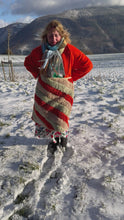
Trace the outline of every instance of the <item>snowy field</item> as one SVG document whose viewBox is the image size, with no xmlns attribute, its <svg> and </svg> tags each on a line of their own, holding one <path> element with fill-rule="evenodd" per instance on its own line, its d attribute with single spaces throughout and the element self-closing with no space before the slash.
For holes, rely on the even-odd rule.
<svg viewBox="0 0 124 220">
<path fill-rule="evenodd" d="M 8 69 L 6 66 L 6 72 L 7 80 L 4 82 L 2 68 L 0 65 L 0 219 L 3 220 L 101 220 L 124 220 L 124 54 L 112 54 L 110 55 L 89 55 L 94 65 L 94 69 L 85 77 L 75 83 L 75 94 L 74 103 L 70 119 L 70 126 L 69 145 L 66 151 L 62 153 L 59 148 L 53 157 L 47 150 L 48 140 L 38 139 L 34 137 L 34 123 L 31 119 L 31 115 L 33 106 L 33 99 L 36 82 L 23 66 L 24 56 L 12 56 L 14 68 L 15 82 L 9 82 Z M 0 56 L 0 63 L 8 58 L 4 56 Z"/>
</svg>

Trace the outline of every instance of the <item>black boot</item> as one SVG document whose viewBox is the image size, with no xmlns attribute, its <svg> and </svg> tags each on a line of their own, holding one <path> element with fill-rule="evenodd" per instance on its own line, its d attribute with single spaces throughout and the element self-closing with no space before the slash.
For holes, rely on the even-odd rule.
<svg viewBox="0 0 124 220">
<path fill-rule="evenodd" d="M 58 136 L 56 139 L 55 137 L 56 143 L 52 141 L 48 144 L 48 151 L 53 154 L 55 154 L 53 153 L 57 150 L 57 146 L 64 148 L 67 148 L 67 138 L 62 137 L 60 140 Z"/>
<path fill-rule="evenodd" d="M 58 144 L 59 146 L 59 138 L 55 138 L 56 142 L 56 143 L 52 141 L 51 142 L 50 141 L 48 145 L 48 149 L 53 155 L 54 153 L 57 149 Z"/>
<path fill-rule="evenodd" d="M 61 139 L 61 143 L 60 143 L 62 147 L 66 148 L 67 146 L 67 136 L 66 138 L 62 137 Z"/>
<path fill-rule="evenodd" d="M 67 136 L 66 138 L 64 137 L 60 137 L 62 138 L 57 137 L 56 139 L 55 137 L 56 142 L 56 146 L 59 146 L 65 148 L 67 147 Z"/>
</svg>

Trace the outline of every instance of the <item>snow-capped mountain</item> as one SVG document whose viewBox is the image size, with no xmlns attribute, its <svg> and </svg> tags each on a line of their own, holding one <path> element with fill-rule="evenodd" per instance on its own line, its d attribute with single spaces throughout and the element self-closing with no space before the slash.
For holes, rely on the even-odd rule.
<svg viewBox="0 0 124 220">
<path fill-rule="evenodd" d="M 13 54 L 28 54 L 34 47 L 38 46 L 41 42 L 41 35 L 42 31 L 47 23 L 53 19 L 57 19 L 62 22 L 62 23 L 68 30 L 71 34 L 72 43 L 77 47 L 83 51 L 88 54 L 113 53 L 119 53 L 124 52 L 124 43 L 123 38 L 124 34 L 124 30 L 123 26 L 124 22 L 124 6 L 119 7 L 115 7 L 96 7 L 77 9 L 66 11 L 60 14 L 54 15 L 50 15 L 38 18 L 28 24 L 15 23 L 3 28 L 0 28 L 0 54 L 3 54 L 7 52 L 7 44 L 8 28 L 10 31 L 10 49 Z"/>
</svg>

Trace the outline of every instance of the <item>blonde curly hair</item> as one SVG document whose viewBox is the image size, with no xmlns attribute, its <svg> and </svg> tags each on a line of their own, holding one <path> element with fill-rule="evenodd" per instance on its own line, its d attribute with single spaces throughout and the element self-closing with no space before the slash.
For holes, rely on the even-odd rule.
<svg viewBox="0 0 124 220">
<path fill-rule="evenodd" d="M 67 30 L 68 29 L 65 29 L 61 22 L 60 22 L 57 20 L 53 20 L 49 23 L 48 23 L 43 32 L 41 37 L 43 42 L 46 42 L 47 40 L 47 35 L 48 33 L 52 28 L 58 31 L 61 37 L 63 37 L 65 42 L 67 43 L 71 43 L 70 34 Z"/>
</svg>

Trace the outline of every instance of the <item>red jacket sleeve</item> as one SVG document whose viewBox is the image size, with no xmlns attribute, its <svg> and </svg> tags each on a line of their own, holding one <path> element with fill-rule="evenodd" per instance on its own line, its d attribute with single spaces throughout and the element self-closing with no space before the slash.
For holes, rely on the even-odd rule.
<svg viewBox="0 0 124 220">
<path fill-rule="evenodd" d="M 78 49 L 75 47 L 71 45 L 72 55 L 73 53 L 73 58 L 72 73 L 71 73 L 73 81 L 75 81 L 81 78 L 87 74 L 89 72 L 90 72 L 93 67 L 93 65 L 90 59 L 83 53 Z"/>
<path fill-rule="evenodd" d="M 31 72 L 31 74 L 35 77 L 33 78 L 37 78 L 39 74 L 41 64 L 42 54 L 41 46 L 38 47 L 32 50 L 32 52 L 25 58 L 24 65 L 29 72 Z"/>
</svg>

